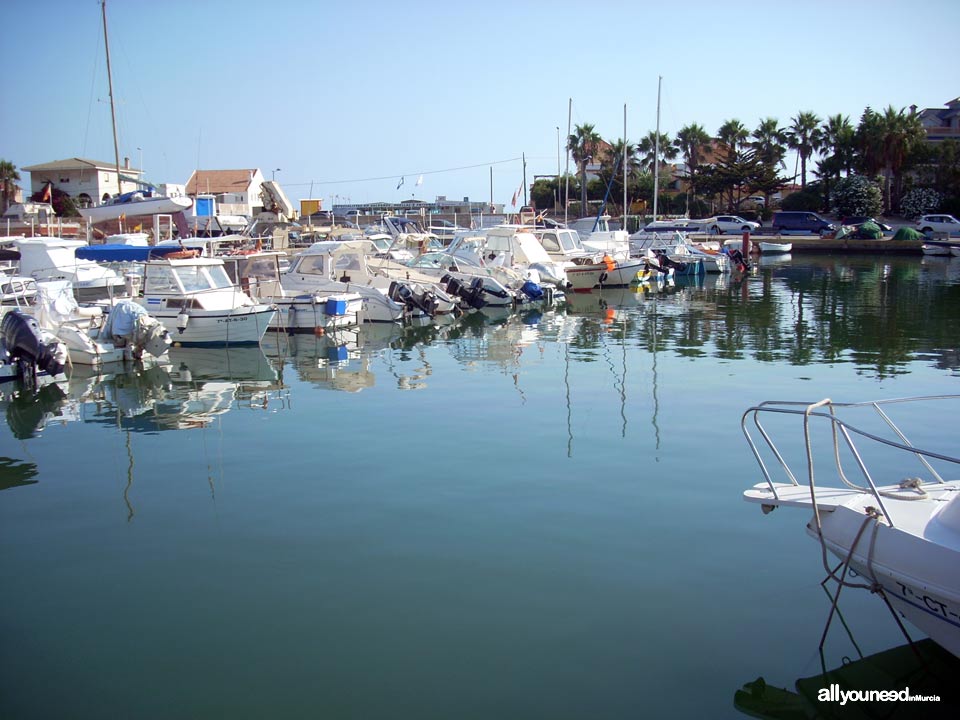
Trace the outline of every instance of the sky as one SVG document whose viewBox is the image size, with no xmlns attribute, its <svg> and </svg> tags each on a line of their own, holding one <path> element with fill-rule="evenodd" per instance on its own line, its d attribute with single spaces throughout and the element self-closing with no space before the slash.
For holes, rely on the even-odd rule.
<svg viewBox="0 0 960 720">
<path fill-rule="evenodd" d="M 786 126 L 800 111 L 847 115 L 855 125 L 865 108 L 941 107 L 960 94 L 960 71 L 956 43 L 960 4 L 957 0 L 843 0 L 757 3 L 529 0 L 469 2 L 409 1 L 108 0 L 106 9 L 120 152 L 153 183 L 186 183 L 193 170 L 256 168 L 279 181 L 290 199 L 322 198 L 325 206 L 381 201 L 462 199 L 509 204 L 525 180 L 575 169 L 564 149 L 568 129 L 589 122 L 606 141 L 624 138 L 634 143 L 656 127 L 659 83 L 661 131 L 673 135 L 683 126 L 697 122 L 713 135 L 725 120 L 737 118 L 751 130 L 769 116 Z M 100 0 L 3 0 L 0 9 L 7 62 L 0 105 L 0 158 L 23 167 L 77 156 L 112 163 L 114 157 Z"/>
</svg>

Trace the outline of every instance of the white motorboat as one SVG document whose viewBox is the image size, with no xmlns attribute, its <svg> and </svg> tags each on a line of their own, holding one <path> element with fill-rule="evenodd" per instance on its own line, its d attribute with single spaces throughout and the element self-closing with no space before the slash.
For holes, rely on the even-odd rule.
<svg viewBox="0 0 960 720">
<path fill-rule="evenodd" d="M 790 253 L 793 247 L 792 243 L 775 242 L 767 241 L 759 241 L 753 240 L 750 244 L 751 252 L 758 252 L 761 254 L 781 254 Z M 724 242 L 724 247 L 740 249 L 744 246 L 742 238 L 730 238 Z"/>
<path fill-rule="evenodd" d="M 359 324 L 365 300 L 358 292 L 288 292 L 281 285 L 280 259 L 288 257 L 283 252 L 257 250 L 249 251 L 241 250 L 220 256 L 231 281 L 254 299 L 263 303 L 276 305 L 278 311 L 271 323 L 271 328 L 293 333 L 300 332 L 319 333 Z"/>
<path fill-rule="evenodd" d="M 495 307 L 513 308 L 534 301 L 552 302 L 555 298 L 554 288 L 550 285 L 545 290 L 540 284 L 540 276 L 534 271 L 529 271 L 525 274 L 511 268 L 486 265 L 478 255 L 470 262 L 463 255 L 456 256 L 446 252 L 428 252 L 411 260 L 403 265 L 435 278 L 448 293 L 459 298 L 469 307 L 476 309 Z"/>
<path fill-rule="evenodd" d="M 341 292 L 361 294 L 365 299 L 361 322 L 393 322 L 405 318 L 432 318 L 438 315 L 451 314 L 459 310 L 459 304 L 429 278 L 419 278 L 413 269 L 404 274 L 409 276 L 402 279 L 392 276 L 369 263 L 375 261 L 374 246 L 367 240 L 319 241 L 292 258 L 290 267 L 281 276 L 281 286 L 289 292 Z"/>
<path fill-rule="evenodd" d="M 551 259 L 564 264 L 568 281 L 572 290 L 576 292 L 588 292 L 595 288 L 604 288 L 627 287 L 642 282 L 647 275 L 647 264 L 641 259 L 629 257 L 629 244 L 624 233 L 625 244 L 612 255 L 604 251 L 592 249 L 584 246 L 576 230 L 565 228 L 535 229 L 535 235 Z"/>
<path fill-rule="evenodd" d="M 163 355 L 171 341 L 165 328 L 130 299 L 117 300 L 106 315 L 100 305 L 79 306 L 68 281 L 42 281 L 38 284 L 38 295 L 35 307 L 30 309 L 42 329 L 57 337 L 66 345 L 71 363 L 100 369 L 108 365 L 142 357 L 144 351 L 154 356 Z"/>
<path fill-rule="evenodd" d="M 490 268 L 504 268 L 534 280 L 542 285 L 549 284 L 561 289 L 566 288 L 568 284 L 564 263 L 553 260 L 540 243 L 529 226 L 505 224 L 483 229 L 458 234 L 444 253 L 471 265 Z"/>
<path fill-rule="evenodd" d="M 142 283 L 135 301 L 141 305 L 167 329 L 174 344 L 184 346 L 217 346 L 258 344 L 277 311 L 276 306 L 255 301 L 230 281 L 221 258 L 198 257 L 199 250 L 178 250 L 174 247 L 104 246 L 85 247 L 77 254 L 82 258 L 104 262 L 142 261 L 143 272 Z"/>
<path fill-rule="evenodd" d="M 26 238 L 15 241 L 20 254 L 20 274 L 32 277 L 37 280 L 58 280 L 69 281 L 78 300 L 83 301 L 91 301 L 111 297 L 122 292 L 125 282 L 121 274 L 110 268 L 76 256 L 77 249 L 88 247 L 86 243 L 80 240 L 57 238 Z"/>
<path fill-rule="evenodd" d="M 149 191 L 136 191 L 122 194 L 110 199 L 99 205 L 79 209 L 81 216 L 93 223 L 116 219 L 121 217 L 130 218 L 138 216 L 151 216 L 159 214 L 172 214 L 185 211 L 192 207 L 192 199 L 184 197 L 172 197 L 152 195 Z"/>
<path fill-rule="evenodd" d="M 810 404 L 795 402 L 765 402 L 744 412 L 742 428 L 766 480 L 743 493 L 747 501 L 760 504 L 766 513 L 777 507 L 796 507 L 813 514 L 806 531 L 822 545 L 825 570 L 838 587 L 860 587 L 881 595 L 902 615 L 952 654 L 960 656 L 960 480 L 943 478 L 960 460 L 944 451 L 955 439 L 952 431 L 941 422 L 931 421 L 933 411 L 943 411 L 943 419 L 955 417 L 959 396 L 938 396 L 859 403 L 836 403 L 826 400 Z M 890 417 L 895 411 L 918 425 L 910 440 Z M 782 437 L 784 429 L 793 433 L 791 444 L 775 443 L 773 436 Z M 833 466 L 825 480 L 813 470 L 824 468 L 824 460 Z M 840 559 L 840 564 L 832 567 L 827 558 L 828 551 Z M 754 439 L 749 428 L 755 428 L 761 439 Z M 823 455 L 813 450 L 827 444 Z"/>
</svg>

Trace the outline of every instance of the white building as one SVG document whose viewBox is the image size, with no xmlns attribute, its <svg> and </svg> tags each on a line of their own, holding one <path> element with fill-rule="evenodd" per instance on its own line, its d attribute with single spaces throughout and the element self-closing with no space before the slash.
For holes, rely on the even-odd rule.
<svg viewBox="0 0 960 720">
<path fill-rule="evenodd" d="M 185 194 L 196 201 L 200 196 L 213 196 L 216 202 L 216 213 L 225 215 L 253 217 L 263 211 L 263 201 L 261 197 L 261 185 L 265 178 L 259 169 L 238 169 L 236 170 L 196 170 L 187 182 Z"/>
<path fill-rule="evenodd" d="M 80 158 L 71 158 L 22 168 L 31 174 L 30 187 L 30 194 L 42 191 L 48 182 L 74 199 L 78 207 L 85 207 L 99 203 L 111 196 L 121 193 L 130 192 L 139 189 L 142 170 L 130 167 L 129 158 L 125 158 L 120 173 L 118 187 L 118 176 L 116 164 Z"/>
</svg>

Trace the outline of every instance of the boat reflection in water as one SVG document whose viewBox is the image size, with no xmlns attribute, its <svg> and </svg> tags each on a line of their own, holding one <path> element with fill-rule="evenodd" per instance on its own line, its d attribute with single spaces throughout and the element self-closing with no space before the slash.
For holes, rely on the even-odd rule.
<svg viewBox="0 0 960 720">
<path fill-rule="evenodd" d="M 746 684 L 734 693 L 734 707 L 748 716 L 773 720 L 815 720 L 819 718 L 956 718 L 956 678 L 960 669 L 960 660 L 928 638 L 886 650 L 851 661 L 847 656 L 837 668 L 827 670 L 824 662 L 821 673 L 798 679 L 795 684 L 796 692 L 770 685 L 762 676 Z M 876 694 L 870 699 L 870 690 L 891 693 L 885 697 Z M 922 697 L 931 699 L 904 699 L 908 696 L 915 698 Z M 898 693 L 896 700 L 891 697 L 892 693 Z"/>
<path fill-rule="evenodd" d="M 367 323 L 359 326 L 348 328 L 339 328 L 336 332 L 319 335 L 301 334 L 296 335 L 274 332 L 267 333 L 262 343 L 264 350 L 279 367 L 292 366 L 299 379 L 321 388 L 351 392 L 357 392 L 375 386 L 375 376 L 371 369 L 372 360 L 383 350 L 399 343 L 409 329 L 394 323 Z"/>
<path fill-rule="evenodd" d="M 236 406 L 265 408 L 284 391 L 277 371 L 259 347 L 230 347 L 226 348 L 170 348 L 168 356 L 146 367 L 140 365 L 115 374 L 99 375 L 77 373 L 62 381 L 45 384 L 34 393 L 18 386 L 7 390 L 0 400 L 0 406 L 13 435 L 19 439 L 34 437 L 49 425 L 76 422 L 113 425 L 125 430 L 152 432 L 163 430 L 205 427 L 216 417 Z"/>
</svg>

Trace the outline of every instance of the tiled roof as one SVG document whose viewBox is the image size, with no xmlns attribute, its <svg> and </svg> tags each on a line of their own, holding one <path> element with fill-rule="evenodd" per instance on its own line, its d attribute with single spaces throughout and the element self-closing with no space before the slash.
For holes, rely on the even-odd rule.
<svg viewBox="0 0 960 720">
<path fill-rule="evenodd" d="M 199 194 L 241 193 L 247 191 L 257 170 L 253 169 L 238 169 L 236 170 L 196 170 L 191 176 L 186 186 L 186 195 L 193 196 Z"/>
<path fill-rule="evenodd" d="M 116 171 L 116 162 L 106 162 L 81 158 L 70 158 L 21 168 L 28 172 L 60 170 L 75 170 L 96 169 L 101 170 Z M 121 168 L 128 171 L 135 171 L 135 169 Z"/>
</svg>

